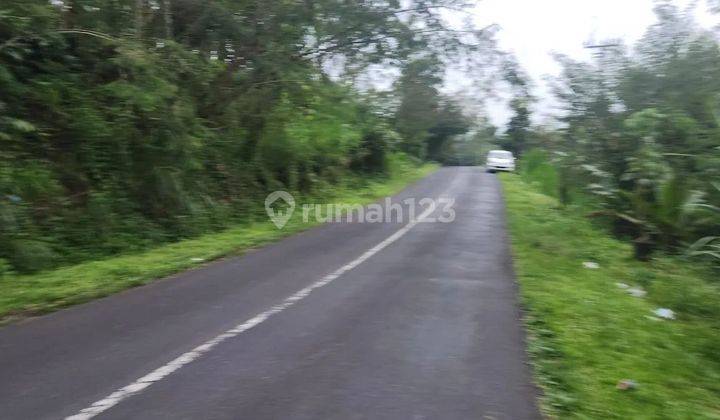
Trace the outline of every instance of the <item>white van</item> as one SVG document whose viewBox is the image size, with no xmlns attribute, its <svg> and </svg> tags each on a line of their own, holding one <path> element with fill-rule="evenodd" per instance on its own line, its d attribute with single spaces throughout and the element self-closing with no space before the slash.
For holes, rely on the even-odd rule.
<svg viewBox="0 0 720 420">
<path fill-rule="evenodd" d="M 510 151 L 500 150 L 494 150 L 489 152 L 487 157 L 486 164 L 486 170 L 489 172 L 502 171 L 506 171 L 510 172 L 515 171 L 515 161 L 516 159 Z"/>
</svg>

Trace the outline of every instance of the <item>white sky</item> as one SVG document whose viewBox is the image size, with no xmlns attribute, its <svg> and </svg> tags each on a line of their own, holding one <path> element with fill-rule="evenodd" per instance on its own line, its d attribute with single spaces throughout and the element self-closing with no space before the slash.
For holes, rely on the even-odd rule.
<svg viewBox="0 0 720 420">
<path fill-rule="evenodd" d="M 653 0 L 480 0 L 471 11 L 472 18 L 478 27 L 484 27 L 492 23 L 500 25 L 501 29 L 496 37 L 502 50 L 513 52 L 524 69 L 533 79 L 535 86 L 534 94 L 540 98 L 534 119 L 540 122 L 545 115 L 553 114 L 553 101 L 543 78 L 547 75 L 558 75 L 560 69 L 551 56 L 551 52 L 558 52 L 576 59 L 589 59 L 589 52 L 582 47 L 585 41 L 599 41 L 610 38 L 622 38 L 629 46 L 640 38 L 648 26 L 654 23 Z M 502 127 L 510 116 L 504 101 L 495 101 L 488 105 L 488 112 L 493 123 Z M 705 0 L 697 0 L 696 19 L 703 27 L 712 27 L 720 23 L 720 17 L 708 13 Z M 677 5 L 685 8 L 692 0 L 674 0 Z M 463 84 L 459 79 L 448 83 L 451 90 L 453 84 Z"/>
</svg>

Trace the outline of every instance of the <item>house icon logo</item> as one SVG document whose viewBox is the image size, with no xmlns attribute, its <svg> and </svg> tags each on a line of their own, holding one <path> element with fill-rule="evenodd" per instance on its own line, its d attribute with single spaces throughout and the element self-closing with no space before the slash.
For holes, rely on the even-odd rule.
<svg viewBox="0 0 720 420">
<path fill-rule="evenodd" d="M 278 229 L 282 229 L 290 219 L 295 209 L 296 205 L 295 201 L 292 195 L 285 191 L 275 191 L 267 196 L 265 203 L 265 209 L 271 221 L 275 224 Z"/>
</svg>

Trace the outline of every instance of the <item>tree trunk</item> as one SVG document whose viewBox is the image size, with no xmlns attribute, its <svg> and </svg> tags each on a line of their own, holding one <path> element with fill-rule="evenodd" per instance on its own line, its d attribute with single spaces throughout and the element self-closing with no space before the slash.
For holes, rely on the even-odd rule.
<svg viewBox="0 0 720 420">
<path fill-rule="evenodd" d="M 63 4 L 60 9 L 62 17 L 62 29 L 73 29 L 75 25 L 77 10 L 77 6 L 73 0 L 66 0 Z"/>
<path fill-rule="evenodd" d="M 642 261 L 649 261 L 652 254 L 656 246 L 656 245 L 651 236 L 647 234 L 644 234 L 640 237 L 633 240 L 634 254 L 635 259 Z"/>
<path fill-rule="evenodd" d="M 140 41 L 143 37 L 144 21 L 144 14 L 145 0 L 136 0 L 135 15 L 135 34 Z"/>
<path fill-rule="evenodd" d="M 172 15 L 172 7 L 171 0 L 163 0 L 163 13 L 165 29 L 165 38 L 169 40 L 173 39 Z"/>
</svg>

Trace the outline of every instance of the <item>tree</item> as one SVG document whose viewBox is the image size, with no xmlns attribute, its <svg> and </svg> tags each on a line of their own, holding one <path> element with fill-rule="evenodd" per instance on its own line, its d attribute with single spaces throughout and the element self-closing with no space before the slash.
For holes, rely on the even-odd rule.
<svg viewBox="0 0 720 420">
<path fill-rule="evenodd" d="M 442 80 L 439 75 L 441 66 L 440 61 L 432 57 L 411 61 L 403 68 L 403 72 L 395 87 L 395 94 L 400 100 L 400 104 L 395 115 L 395 126 L 398 132 L 402 135 L 404 140 L 401 146 L 402 150 L 412 155 L 423 158 L 427 155 L 427 143 L 430 128 L 434 125 L 436 116 L 440 109 L 440 103 L 441 99 L 438 87 Z"/>
<path fill-rule="evenodd" d="M 511 110 L 513 114 L 508 123 L 504 138 L 501 143 L 504 149 L 511 151 L 517 156 L 520 156 L 525 150 L 530 135 L 531 115 L 530 107 L 534 100 L 530 92 L 529 79 L 514 59 L 511 56 L 504 64 L 504 80 L 510 86 L 512 97 L 509 104 Z"/>
</svg>

